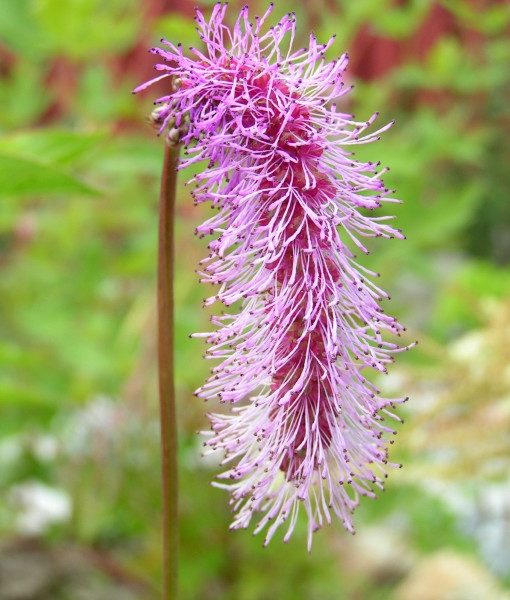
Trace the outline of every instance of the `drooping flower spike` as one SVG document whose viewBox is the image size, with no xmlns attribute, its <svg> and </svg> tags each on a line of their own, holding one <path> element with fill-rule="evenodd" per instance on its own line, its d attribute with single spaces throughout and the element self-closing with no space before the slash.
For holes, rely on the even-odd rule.
<svg viewBox="0 0 510 600">
<path fill-rule="evenodd" d="M 228 414 L 209 414 L 212 428 L 204 445 L 210 451 L 223 450 L 225 469 L 216 485 L 229 490 L 235 515 L 231 528 L 247 528 L 255 514 L 259 514 L 255 532 L 267 528 L 265 544 L 285 522 L 284 542 L 294 531 L 301 505 L 308 516 L 308 546 L 315 531 L 337 514 L 346 529 L 353 532 L 352 513 L 362 495 L 374 497 L 374 488 L 382 488 L 388 467 L 400 466 L 388 461 L 388 443 L 395 430 L 384 422 L 385 416 L 400 420 L 391 410 L 406 399 L 385 399 L 363 373 L 366 367 L 384 373 L 396 352 L 407 349 L 385 339 L 384 331 L 399 336 L 404 328 L 378 305 L 387 295 L 369 279 L 378 276 L 358 263 L 354 251 L 368 252 L 362 237 L 404 238 L 401 232 L 387 224 L 392 217 L 371 215 L 384 202 L 397 202 L 380 179 L 385 171 L 376 164 L 354 160 L 351 148 L 376 140 L 391 124 L 369 133 L 377 113 L 365 121 L 356 121 L 336 103 L 351 90 L 343 81 L 348 59 L 346 54 L 329 63 L 324 58 L 334 39 L 320 45 L 312 34 L 307 48 L 292 50 L 296 24 L 295 14 L 287 14 L 273 27 L 264 27 L 274 5 L 251 22 L 245 6 L 231 29 L 225 23 L 226 4 L 218 3 L 208 22 L 198 10 L 194 19 L 206 50 L 191 49 L 185 54 L 181 46 L 162 39 L 163 47 L 151 51 L 162 59 L 155 67 L 162 75 L 137 88 L 138 92 L 160 79 L 173 78 L 169 93 L 156 101 L 161 129 L 181 130 L 186 156 L 179 168 L 206 161 L 208 166 L 193 178 L 195 203 L 210 202 L 219 212 L 196 229 L 199 236 L 215 236 L 199 269 L 201 280 L 220 287 L 204 304 L 236 305 L 232 312 L 211 318 L 217 330 L 203 334 L 209 345 L 207 357 L 219 361 L 208 381 L 196 392 L 199 397 L 233 406 Z"/>
</svg>

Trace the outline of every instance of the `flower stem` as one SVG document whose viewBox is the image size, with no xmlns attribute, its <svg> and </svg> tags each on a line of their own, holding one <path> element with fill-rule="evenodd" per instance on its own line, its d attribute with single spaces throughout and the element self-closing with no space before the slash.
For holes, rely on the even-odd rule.
<svg viewBox="0 0 510 600">
<path fill-rule="evenodd" d="M 174 268 L 174 215 L 177 175 L 176 169 L 178 162 L 179 144 L 166 141 L 160 195 L 159 220 L 158 285 L 158 352 L 162 474 L 163 512 L 163 600 L 178 600 L 178 545 L 179 541 L 178 502 L 177 434 L 174 379 L 174 305 L 173 290 Z"/>
</svg>

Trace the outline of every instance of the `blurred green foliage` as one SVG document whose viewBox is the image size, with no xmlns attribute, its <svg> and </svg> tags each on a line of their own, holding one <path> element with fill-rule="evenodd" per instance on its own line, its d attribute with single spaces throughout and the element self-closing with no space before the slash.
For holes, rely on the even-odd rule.
<svg viewBox="0 0 510 600">
<path fill-rule="evenodd" d="M 156 208 L 161 146 L 144 122 L 151 98 L 135 101 L 129 90 L 150 73 L 135 49 L 156 42 L 162 35 L 189 45 L 195 38 L 193 21 L 183 13 L 171 12 L 151 18 L 142 0 L 6 0 L 0 3 L 0 120 L 0 428 L 0 529 L 6 537 L 16 531 L 10 489 L 35 479 L 68 492 L 73 502 L 73 518 L 45 532 L 55 545 L 68 540 L 110 550 L 127 569 L 157 586 L 159 579 L 159 472 L 154 361 Z M 505 3 L 491 5 L 481 12 L 463 0 L 445 0 L 438 4 L 477 40 L 471 48 L 454 33 L 441 36 L 422 61 L 411 53 L 382 78 L 358 81 L 351 101 L 357 114 L 366 116 L 380 109 L 383 119 L 397 118 L 397 124 L 376 147 L 365 147 L 359 154 L 392 166 L 386 180 L 406 202 L 395 209 L 408 241 L 375 244 L 370 261 L 382 273 L 385 285 L 394 292 L 394 308 L 413 334 L 443 349 L 460 336 L 485 325 L 481 304 L 510 298 L 509 127 L 510 58 L 509 13 Z M 177 381 L 180 411 L 182 487 L 182 599 L 285 599 L 390 598 L 400 576 L 373 574 L 367 567 L 354 576 L 344 564 L 356 547 L 337 526 L 319 536 L 312 556 L 305 554 L 303 530 L 284 550 L 277 542 L 265 550 L 246 533 L 229 533 L 226 497 L 208 486 L 215 470 L 200 462 L 196 430 L 204 425 L 203 409 L 190 394 L 208 372 L 199 342 L 188 340 L 188 333 L 206 328 L 207 316 L 200 310 L 202 291 L 193 272 L 206 247 L 190 234 L 203 216 L 181 187 L 177 211 Z M 362 505 L 357 519 L 360 533 L 377 526 L 399 533 L 409 553 L 425 555 L 447 546 L 475 554 L 478 548 L 449 507 L 421 481 L 393 479 L 383 500 Z M 353 45 L 363 25 L 379 36 L 408 44 L 430 14 L 432 2 L 415 0 L 395 6 L 390 0 L 282 2 L 276 8 L 297 11 L 303 37 L 311 25 L 322 38 L 338 33 L 337 53 Z M 442 361 L 418 349 L 402 362 L 407 374 Z M 396 449 L 413 473 L 413 451 L 403 443 Z M 57 444 L 50 457 L 39 449 L 48 437 Z"/>
</svg>

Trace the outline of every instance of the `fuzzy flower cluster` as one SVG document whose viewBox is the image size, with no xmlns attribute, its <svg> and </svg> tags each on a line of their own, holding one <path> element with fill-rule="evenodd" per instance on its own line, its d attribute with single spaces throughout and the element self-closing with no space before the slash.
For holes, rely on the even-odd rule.
<svg viewBox="0 0 510 600">
<path fill-rule="evenodd" d="M 405 237 L 387 222 L 393 217 L 372 215 L 383 202 L 397 202 L 380 179 L 385 170 L 373 163 L 354 160 L 352 147 L 375 141 L 388 126 L 369 132 L 377 114 L 362 122 L 341 111 L 337 102 L 351 90 L 344 82 L 347 54 L 329 63 L 324 57 L 334 40 L 321 45 L 312 34 L 307 48 L 292 50 L 296 29 L 295 14 L 287 14 L 274 27 L 264 27 L 273 7 L 251 21 L 245 6 L 232 27 L 225 25 L 226 4 L 216 4 L 208 21 L 197 11 L 195 21 L 206 50 L 191 48 L 185 53 L 181 46 L 162 39 L 163 47 L 151 50 L 162 60 L 155 67 L 161 75 L 136 89 L 141 90 L 161 79 L 172 77 L 168 95 L 158 99 L 160 129 L 183 130 L 184 157 L 181 168 L 206 161 L 208 167 L 193 178 L 195 203 L 209 202 L 218 211 L 197 229 L 198 236 L 215 236 L 199 269 L 202 282 L 217 285 L 217 293 L 204 303 L 234 306 L 230 312 L 211 318 L 216 330 L 200 335 L 210 344 L 206 356 L 217 361 L 209 380 L 196 392 L 199 397 L 231 405 L 228 414 L 210 414 L 211 428 L 205 445 L 211 452 L 223 450 L 225 471 L 216 485 L 229 490 L 235 515 L 231 528 L 246 528 L 257 514 L 256 532 L 266 528 L 265 544 L 285 524 L 284 542 L 291 538 L 301 506 L 308 516 L 308 546 L 314 532 L 335 515 L 353 533 L 352 514 L 361 496 L 374 497 L 376 488 L 383 489 L 388 467 L 400 466 L 388 462 L 388 445 L 395 430 L 384 421 L 386 416 L 399 420 L 392 409 L 406 399 L 385 399 L 363 373 L 368 368 L 385 373 L 394 353 L 407 349 L 387 340 L 387 332 L 399 336 L 404 328 L 378 305 L 388 295 L 371 281 L 379 275 L 358 264 L 355 252 L 368 253 L 363 237 Z"/>
</svg>

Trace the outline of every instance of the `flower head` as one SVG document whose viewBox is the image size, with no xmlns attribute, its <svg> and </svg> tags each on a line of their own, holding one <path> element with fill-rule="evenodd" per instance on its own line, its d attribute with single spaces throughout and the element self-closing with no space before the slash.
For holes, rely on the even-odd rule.
<svg viewBox="0 0 510 600">
<path fill-rule="evenodd" d="M 196 229 L 199 236 L 215 236 L 200 267 L 201 280 L 220 287 L 205 304 L 236 305 L 232 312 L 211 318 L 217 330 L 202 334 L 209 344 L 207 356 L 218 361 L 209 380 L 196 392 L 199 397 L 233 406 L 228 414 L 210 414 L 212 430 L 205 444 L 209 450 L 223 449 L 225 469 L 217 486 L 227 488 L 236 514 L 231 528 L 246 528 L 256 513 L 260 516 L 255 531 L 266 528 L 266 544 L 280 526 L 286 523 L 285 542 L 292 535 L 301 505 L 308 516 L 309 546 L 314 531 L 337 515 L 347 530 L 353 531 L 352 514 L 361 496 L 374 496 L 374 489 L 383 487 L 388 463 L 388 439 L 396 432 L 383 419 L 387 416 L 399 420 L 391 409 L 404 399 L 385 399 L 363 373 L 368 368 L 385 373 L 394 353 L 404 349 L 386 339 L 384 332 L 400 335 L 404 328 L 378 305 L 387 295 L 369 279 L 378 276 L 358 263 L 355 251 L 369 253 L 362 240 L 367 237 L 405 237 L 388 223 L 390 217 L 371 214 L 385 202 L 396 202 L 382 182 L 379 164 L 356 161 L 351 147 L 375 141 L 392 123 L 369 133 L 377 113 L 365 121 L 357 121 L 337 104 L 351 89 L 344 83 L 347 55 L 328 63 L 324 55 L 335 39 L 321 45 L 312 34 L 307 48 L 293 50 L 296 16 L 288 13 L 272 28 L 264 25 L 274 6 L 250 22 L 247 6 L 242 9 L 232 29 L 225 24 L 226 5 L 217 3 L 208 22 L 198 10 L 195 18 L 205 51 L 190 47 L 188 56 L 181 47 L 163 39 L 163 47 L 151 50 L 163 60 L 154 67 L 162 74 L 138 89 L 172 76 L 173 88 L 158 101 L 161 130 L 186 126 L 182 138 L 186 152 L 180 168 L 205 160 L 208 166 L 191 180 L 197 184 L 193 194 L 196 203 L 209 202 L 219 212 Z"/>
</svg>

